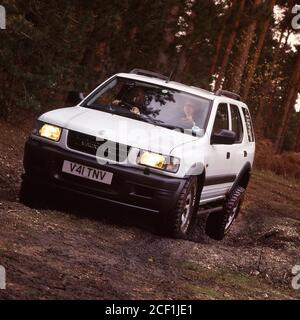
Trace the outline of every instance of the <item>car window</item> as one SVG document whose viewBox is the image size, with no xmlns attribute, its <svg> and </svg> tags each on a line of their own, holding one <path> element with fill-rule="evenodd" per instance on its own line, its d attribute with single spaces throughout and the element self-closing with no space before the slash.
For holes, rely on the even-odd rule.
<svg viewBox="0 0 300 320">
<path fill-rule="evenodd" d="M 243 108 L 242 109 L 245 120 L 247 132 L 248 140 L 250 142 L 254 142 L 254 132 L 252 123 L 250 114 L 248 110 L 249 109 Z"/>
<path fill-rule="evenodd" d="M 228 107 L 226 103 L 220 103 L 218 107 L 214 124 L 212 133 L 214 134 L 218 133 L 223 129 L 229 130 L 229 124 Z"/>
<path fill-rule="evenodd" d="M 232 128 L 232 132 L 233 130 L 236 134 L 236 138 L 235 143 L 241 143 L 243 139 L 243 128 L 241 116 L 238 106 L 234 105 L 230 105 L 231 114 Z"/>
</svg>

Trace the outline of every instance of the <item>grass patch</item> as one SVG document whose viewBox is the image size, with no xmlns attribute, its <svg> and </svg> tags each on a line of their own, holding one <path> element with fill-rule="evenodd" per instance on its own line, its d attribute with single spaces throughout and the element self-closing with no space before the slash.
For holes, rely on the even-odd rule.
<svg viewBox="0 0 300 320">
<path fill-rule="evenodd" d="M 287 176 L 287 177 L 280 175 L 277 174 L 272 171 L 268 170 L 259 170 L 255 169 L 253 172 L 253 175 L 261 178 L 270 180 L 274 182 L 275 183 L 283 184 L 289 186 L 291 186 L 300 187 L 300 181 L 292 176 Z"/>
<path fill-rule="evenodd" d="M 186 290 L 188 290 L 194 295 L 196 299 L 281 299 L 294 298 L 298 297 L 298 293 L 292 290 L 279 289 L 275 290 L 272 284 L 261 278 L 246 274 L 242 272 L 232 272 L 228 270 L 212 269 L 205 268 L 192 261 L 185 261 L 182 266 L 186 277 L 190 279 L 193 282 L 186 285 Z"/>
<path fill-rule="evenodd" d="M 186 289 L 190 291 L 195 295 L 197 299 L 210 299 L 217 300 L 224 299 L 224 294 L 217 289 L 210 287 L 201 286 L 193 285 L 187 285 Z"/>
</svg>

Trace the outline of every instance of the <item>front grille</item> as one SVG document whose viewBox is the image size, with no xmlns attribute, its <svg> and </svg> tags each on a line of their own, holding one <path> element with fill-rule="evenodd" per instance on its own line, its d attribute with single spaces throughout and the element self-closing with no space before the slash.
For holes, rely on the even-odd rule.
<svg viewBox="0 0 300 320">
<path fill-rule="evenodd" d="M 130 146 L 129 146 L 108 140 L 101 140 L 93 136 L 74 131 L 69 131 L 67 140 L 67 144 L 69 148 L 85 153 L 101 157 L 101 158 L 105 158 L 109 160 L 113 160 L 118 162 L 122 162 L 126 160 L 128 156 L 130 150 Z"/>
</svg>

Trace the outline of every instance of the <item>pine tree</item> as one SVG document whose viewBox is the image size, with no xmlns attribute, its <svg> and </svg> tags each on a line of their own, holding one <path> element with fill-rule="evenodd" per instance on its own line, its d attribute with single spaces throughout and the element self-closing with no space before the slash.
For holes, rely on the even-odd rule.
<svg viewBox="0 0 300 320">
<path fill-rule="evenodd" d="M 233 92 L 240 93 L 242 79 L 248 58 L 250 49 L 257 24 L 257 10 L 260 4 L 261 4 L 261 0 L 255 0 L 249 4 L 248 7 L 250 19 L 249 23 L 243 28 L 241 32 L 240 39 L 236 56 L 233 62 L 231 70 L 228 74 L 227 84 L 227 88 Z"/>
<path fill-rule="evenodd" d="M 216 73 L 218 64 L 220 57 L 223 42 L 225 33 L 228 27 L 227 24 L 231 23 L 230 22 L 230 18 L 233 14 L 233 8 L 234 10 L 236 4 L 236 0 L 232 1 L 231 2 L 229 8 L 230 9 L 224 9 L 226 10 L 223 17 L 222 18 L 222 26 L 219 32 L 218 32 L 216 41 L 215 50 L 210 69 L 210 74 L 212 77 Z"/>
<path fill-rule="evenodd" d="M 228 64 L 230 55 L 231 55 L 234 44 L 237 36 L 238 28 L 239 28 L 242 17 L 244 10 L 246 1 L 244 0 L 240 0 L 237 5 L 236 3 L 237 9 L 237 14 L 233 16 L 234 24 L 232 31 L 230 33 L 225 50 L 220 68 L 218 74 L 217 80 L 216 81 L 214 90 L 217 91 L 221 87 L 225 73 L 227 69 Z"/>
<path fill-rule="evenodd" d="M 181 10 L 184 6 L 176 1 L 171 5 L 165 7 L 165 13 L 163 18 L 165 22 L 162 35 L 162 40 L 159 47 L 157 59 L 156 69 L 163 73 L 166 73 L 170 71 L 170 55 L 176 55 L 176 38 L 175 36 L 178 30 L 178 22 L 179 18 L 182 13 Z"/>
<path fill-rule="evenodd" d="M 258 62 L 263 46 L 265 40 L 266 34 L 269 29 L 270 24 L 274 6 L 276 1 L 277 0 L 269 0 L 267 4 L 267 9 L 266 16 L 265 20 L 261 23 L 260 33 L 259 34 L 258 39 L 254 53 L 251 60 L 248 64 L 247 72 L 246 73 L 245 77 L 245 81 L 243 85 L 242 93 L 241 94 L 244 100 L 247 100 L 250 88 L 252 84 L 254 75 L 257 67 Z"/>
<path fill-rule="evenodd" d="M 297 54 L 296 60 L 293 73 L 289 83 L 288 89 L 284 105 L 283 106 L 283 113 L 280 125 L 279 125 L 277 133 L 277 137 L 275 143 L 275 150 L 277 153 L 281 152 L 283 144 L 284 138 L 285 133 L 286 133 L 289 122 L 297 97 L 299 91 L 300 81 L 300 49 Z"/>
</svg>

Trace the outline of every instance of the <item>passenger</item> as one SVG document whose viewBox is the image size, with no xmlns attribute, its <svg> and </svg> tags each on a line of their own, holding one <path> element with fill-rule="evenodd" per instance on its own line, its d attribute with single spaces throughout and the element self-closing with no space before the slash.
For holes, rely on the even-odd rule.
<svg viewBox="0 0 300 320">
<path fill-rule="evenodd" d="M 193 117 L 194 115 L 194 106 L 190 101 L 186 101 L 188 102 L 185 102 L 183 109 L 185 115 L 181 120 L 183 127 L 187 128 L 191 128 L 196 125 Z"/>
</svg>

